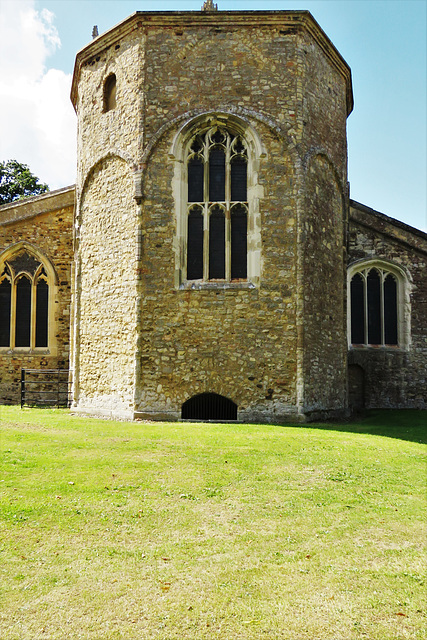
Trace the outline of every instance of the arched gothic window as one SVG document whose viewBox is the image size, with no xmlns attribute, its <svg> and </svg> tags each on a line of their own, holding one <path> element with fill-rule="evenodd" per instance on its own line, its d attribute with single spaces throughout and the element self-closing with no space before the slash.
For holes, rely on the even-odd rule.
<svg viewBox="0 0 427 640">
<path fill-rule="evenodd" d="M 235 134 L 224 127 L 214 126 L 203 133 L 199 133 L 192 138 L 188 147 L 186 159 L 187 175 L 187 205 L 186 280 L 212 281 L 221 280 L 228 282 L 246 280 L 248 276 L 248 186 L 248 151 L 243 137 Z"/>
<path fill-rule="evenodd" d="M 46 269 L 39 259 L 25 250 L 22 249 L 0 262 L 0 347 L 11 349 L 20 348 L 36 349 L 41 348 L 45 349 L 49 347 L 49 311 L 50 287 L 48 274 Z"/>
<path fill-rule="evenodd" d="M 370 264 L 353 267 L 349 279 L 349 323 L 350 343 L 354 346 L 404 346 L 405 341 L 405 318 L 402 310 L 404 282 L 402 274 L 388 265 Z"/>
</svg>

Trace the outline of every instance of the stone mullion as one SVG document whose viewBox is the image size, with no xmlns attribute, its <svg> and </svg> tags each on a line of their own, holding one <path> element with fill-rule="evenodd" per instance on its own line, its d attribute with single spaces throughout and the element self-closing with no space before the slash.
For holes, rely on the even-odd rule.
<svg viewBox="0 0 427 640">
<path fill-rule="evenodd" d="M 31 298 L 30 321 L 30 349 L 35 349 L 36 339 L 36 300 L 37 294 L 36 279 L 33 277 L 31 285 Z"/>
<path fill-rule="evenodd" d="M 11 324 L 10 329 L 10 347 L 12 350 L 15 348 L 16 330 L 16 291 L 17 287 L 16 286 L 17 278 L 15 277 L 12 282 L 11 291 L 11 313 L 10 320 Z"/>
<path fill-rule="evenodd" d="M 381 281 L 380 296 L 380 312 L 381 332 L 381 345 L 385 345 L 385 329 L 384 306 L 384 282 L 386 274 L 381 270 L 380 273 L 381 278 L 380 283 Z"/>
<path fill-rule="evenodd" d="M 209 278 L 209 145 L 206 134 L 204 138 L 203 159 L 204 157 L 204 184 L 203 188 L 204 194 L 204 202 L 202 203 L 203 209 L 204 230 L 203 237 L 203 281 L 207 281 Z"/>
<path fill-rule="evenodd" d="M 225 280 L 230 283 L 231 280 L 231 142 L 229 134 L 227 133 L 226 145 L 225 172 Z"/>
<path fill-rule="evenodd" d="M 367 281 L 367 272 L 363 272 L 362 277 L 363 275 L 363 282 L 364 290 L 363 288 L 364 296 L 364 344 L 367 345 L 369 344 L 369 336 L 368 313 L 368 304 Z"/>
</svg>

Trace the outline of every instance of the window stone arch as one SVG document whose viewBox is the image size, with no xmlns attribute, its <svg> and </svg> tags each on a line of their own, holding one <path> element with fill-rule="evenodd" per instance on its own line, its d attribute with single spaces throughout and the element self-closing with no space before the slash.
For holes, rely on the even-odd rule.
<svg viewBox="0 0 427 640">
<path fill-rule="evenodd" d="M 376 259 L 355 263 L 348 268 L 348 293 L 347 297 L 348 307 L 348 342 L 350 347 L 357 348 L 375 347 L 408 348 L 410 341 L 410 317 L 409 284 L 405 271 L 400 267 L 390 262 Z"/>
<path fill-rule="evenodd" d="M 0 257 L 0 350 L 21 350 L 53 352 L 55 347 L 54 312 L 54 301 L 56 293 L 56 277 L 53 267 L 47 258 L 40 253 L 37 249 L 26 243 L 18 243 L 4 252 Z"/>
<path fill-rule="evenodd" d="M 178 288 L 243 287 L 253 287 L 259 284 L 261 265 L 261 230 L 259 206 L 262 189 L 258 183 L 259 159 L 265 154 L 258 136 L 246 122 L 229 114 L 209 114 L 195 118 L 183 126 L 174 139 L 169 156 L 175 160 L 173 188 L 176 210 L 175 283 Z"/>
</svg>

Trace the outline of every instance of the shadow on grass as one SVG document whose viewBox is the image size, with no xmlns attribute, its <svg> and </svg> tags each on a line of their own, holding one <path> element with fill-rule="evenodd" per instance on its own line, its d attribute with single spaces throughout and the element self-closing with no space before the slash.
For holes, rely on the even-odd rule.
<svg viewBox="0 0 427 640">
<path fill-rule="evenodd" d="M 361 415 L 346 423 L 309 423 L 305 426 L 312 428 L 366 434 L 377 435 L 425 444 L 427 443 L 427 411 L 419 410 L 391 410 L 370 410 L 365 412 Z"/>
</svg>

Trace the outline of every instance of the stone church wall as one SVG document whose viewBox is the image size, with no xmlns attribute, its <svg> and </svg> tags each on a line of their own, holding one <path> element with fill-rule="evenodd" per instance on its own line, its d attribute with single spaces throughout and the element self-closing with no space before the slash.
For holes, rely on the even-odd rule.
<svg viewBox="0 0 427 640">
<path fill-rule="evenodd" d="M 137 416 L 179 417 L 182 403 L 195 394 L 207 391 L 225 395 L 239 405 L 239 418 L 279 421 L 288 415 L 301 416 L 314 411 L 343 412 L 346 408 L 345 326 L 344 315 L 345 291 L 343 287 L 345 207 L 343 203 L 347 172 L 346 117 L 352 107 L 350 70 L 307 12 L 146 13 L 136 15 L 96 40 L 78 55 L 72 93 L 79 119 L 77 203 L 78 242 L 77 247 L 75 374 L 75 405 L 83 408 L 110 408 L 112 412 L 130 409 L 132 392 Z M 252 258 L 259 276 L 236 287 L 217 284 L 193 288 L 181 284 L 177 262 L 179 217 L 184 215 L 176 195 L 180 160 L 170 152 L 180 132 L 198 118 L 217 117 L 259 137 L 261 152 L 256 160 L 258 216 L 261 224 L 258 254 Z M 136 354 L 134 385 L 130 381 L 130 343 L 111 340 L 111 333 L 98 329 L 96 317 L 87 307 L 94 278 L 105 296 L 105 313 L 110 295 L 113 307 L 118 296 L 103 272 L 105 263 L 90 257 L 93 242 L 133 256 L 139 253 L 137 296 L 133 284 L 122 290 L 121 299 L 127 314 L 129 336 L 140 332 Z M 116 213 L 110 205 L 116 194 L 112 175 L 107 177 L 109 188 L 101 194 L 101 181 L 93 194 L 87 177 L 100 159 L 118 156 L 126 160 L 136 183 L 120 184 Z M 119 231 L 113 216 L 132 211 L 132 197 L 139 202 L 139 233 L 126 224 Z M 110 392 L 102 382 L 106 365 L 112 372 L 119 362 L 125 362 L 118 401 L 110 379 Z M 116 108 L 106 112 L 103 106 L 105 82 L 112 72 L 117 78 Z M 317 161 L 326 165 L 328 178 L 316 185 L 309 175 Z M 90 234 L 97 218 L 109 229 L 108 238 Z M 115 366 L 108 358 L 115 351 Z M 320 289 L 326 304 L 317 298 Z M 127 382 L 134 386 L 125 393 Z"/>
<path fill-rule="evenodd" d="M 25 348 L 14 349 L 0 348 L 0 401 L 4 403 L 20 403 L 20 386 L 21 368 L 49 369 L 69 367 L 69 343 L 71 284 L 71 272 L 73 259 L 72 230 L 74 207 L 74 186 L 35 197 L 28 198 L 0 207 L 0 259 L 2 253 L 15 245 L 22 242 L 38 250 L 50 261 L 56 274 L 54 314 L 49 320 L 49 329 L 52 333 L 53 349 L 40 349 L 32 351 Z"/>
<path fill-rule="evenodd" d="M 80 205 L 78 242 L 78 258 L 76 264 L 76 300 L 74 340 L 77 350 L 77 356 L 73 363 L 74 377 L 74 402 L 78 402 L 81 410 L 90 410 L 95 407 L 97 413 L 103 414 L 106 408 L 118 415 L 128 415 L 133 409 L 133 396 L 135 369 L 136 331 L 136 264 L 137 206 L 133 198 L 133 180 L 126 162 L 119 158 L 109 157 L 98 164 L 91 173 L 84 187 Z"/>
<path fill-rule="evenodd" d="M 349 365 L 358 365 L 363 373 L 365 393 L 364 408 L 410 408 L 427 409 L 427 234 L 417 230 L 352 201 L 349 231 L 349 265 L 359 261 L 375 259 L 402 267 L 406 274 L 406 285 L 408 289 L 409 308 L 408 310 L 407 343 L 403 348 L 393 347 L 384 348 L 380 347 L 350 348 L 349 355 Z"/>
</svg>

